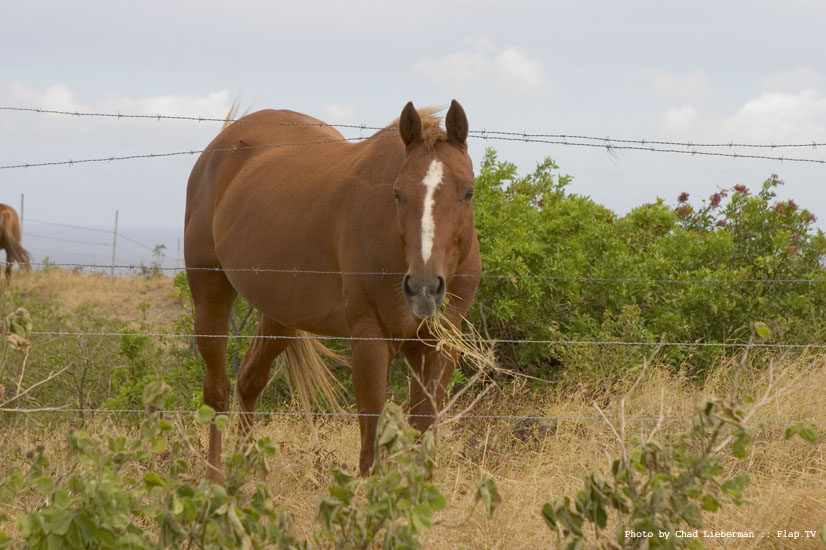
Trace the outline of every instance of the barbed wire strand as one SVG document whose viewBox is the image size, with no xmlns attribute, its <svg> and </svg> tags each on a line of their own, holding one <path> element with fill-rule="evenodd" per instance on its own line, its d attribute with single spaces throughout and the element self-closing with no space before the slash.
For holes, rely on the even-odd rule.
<svg viewBox="0 0 826 550">
<path fill-rule="evenodd" d="M 285 121 L 253 120 L 245 118 L 228 118 L 176 115 L 158 115 L 67 111 L 24 107 L 0 106 L 0 110 L 9 111 L 64 115 L 79 117 L 88 117 L 122 119 L 170 120 L 204 122 L 237 123 L 287 126 L 332 127 L 365 130 L 396 130 L 393 126 L 378 126 L 362 124 L 314 122 L 293 122 Z M 723 148 L 767 148 L 771 149 L 786 148 L 817 148 L 826 145 L 815 141 L 804 143 L 757 144 L 730 141 L 713 143 L 615 138 L 572 134 L 519 132 L 481 129 L 468 131 L 470 135 L 481 137 L 492 135 L 510 136 L 523 139 L 532 138 L 576 139 L 594 141 L 605 143 L 630 143 L 642 145 L 662 145 L 688 147 Z"/>
<path fill-rule="evenodd" d="M 792 284 L 826 284 L 826 279 L 778 279 L 756 278 L 732 279 L 660 279 L 583 277 L 539 275 L 489 274 L 481 273 L 480 278 L 499 279 L 514 281 L 522 279 L 529 280 L 542 280 L 625 283 L 674 284 L 733 284 L 737 283 Z M 156 266 L 158 271 L 184 272 L 189 271 L 253 272 L 289 274 L 297 275 L 302 274 L 350 276 L 404 276 L 405 272 L 378 271 L 380 272 L 362 271 L 310 270 L 297 268 L 287 269 L 263 268 L 250 267 L 246 268 L 200 267 L 166 267 Z M 47 268 L 53 267 L 70 268 L 140 270 L 146 266 L 131 264 L 105 264 L 55 263 L 43 263 L 31 262 L 31 266 Z M 474 277 L 477 275 L 463 274 L 455 274 L 456 277 Z"/>
<path fill-rule="evenodd" d="M 111 247 L 112 243 L 106 243 L 86 241 L 70 239 L 55 237 L 33 233 L 27 231 L 22 234 L 27 237 L 31 237 L 50 240 L 69 243 L 75 244 L 101 246 L 107 246 Z"/>
<path fill-rule="evenodd" d="M 254 340 L 258 339 L 275 340 L 283 339 L 288 340 L 339 340 L 381 342 L 405 342 L 436 343 L 441 340 L 434 338 L 374 337 L 308 335 L 301 334 L 293 335 L 255 335 L 233 334 L 185 334 L 158 332 L 131 333 L 102 331 L 98 332 L 60 331 L 31 331 L 32 336 L 42 336 L 79 337 L 85 336 L 104 337 L 147 337 L 170 338 L 221 338 Z M 565 345 L 647 346 L 690 347 L 758 348 L 777 349 L 826 349 L 826 344 L 789 344 L 736 342 L 728 343 L 700 342 L 667 342 L 621 341 L 563 340 L 535 339 L 505 339 L 483 338 L 474 340 L 481 343 Z"/>
<path fill-rule="evenodd" d="M 383 138 L 389 136 L 369 136 L 365 137 L 338 138 L 301 142 L 255 145 L 226 148 L 205 149 L 171 152 L 163 153 L 152 153 L 90 158 L 75 160 L 57 161 L 4 165 L 0 165 L 0 170 L 54 166 L 109 162 L 140 159 L 161 158 L 177 156 L 192 155 L 204 153 L 234 152 L 261 149 L 292 147 L 354 141 Z"/>
<path fill-rule="evenodd" d="M 26 223 L 31 222 L 54 226 L 69 228 L 87 231 L 94 232 L 104 233 L 109 235 L 113 234 L 111 230 L 107 230 L 96 228 L 53 222 L 30 218 L 26 217 L 25 220 Z"/>
<path fill-rule="evenodd" d="M 77 164 L 98 163 L 128 160 L 162 158 L 206 153 L 233 152 L 255 149 L 293 147 L 375 139 L 391 137 L 386 135 L 365 136 L 301 142 L 269 144 L 237 147 L 180 151 L 164 153 L 152 153 L 90 158 L 75 160 L 36 162 L 19 164 L 0 165 L 0 170 L 21 169 L 51 166 L 71 166 Z M 604 148 L 611 153 L 617 150 L 634 150 L 651 152 L 742 159 L 754 159 L 798 163 L 810 163 L 826 165 L 826 159 L 816 159 L 796 157 L 776 156 L 736 153 L 725 153 L 695 149 L 688 150 L 626 145 L 615 145 L 608 143 L 588 143 L 563 140 L 554 140 L 526 137 L 517 137 L 478 135 L 470 136 L 486 140 L 503 141 L 518 141 L 528 143 L 536 143 L 597 148 Z"/>
</svg>

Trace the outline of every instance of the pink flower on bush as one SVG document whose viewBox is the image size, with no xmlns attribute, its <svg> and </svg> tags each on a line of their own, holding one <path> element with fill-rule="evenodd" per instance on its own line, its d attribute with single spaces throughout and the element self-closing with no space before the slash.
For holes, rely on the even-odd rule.
<svg viewBox="0 0 826 550">
<path fill-rule="evenodd" d="M 686 203 L 689 199 L 689 193 L 686 192 L 682 192 L 678 197 L 678 203 Z"/>
<path fill-rule="evenodd" d="M 718 227 L 722 227 L 726 225 L 727 224 L 727 220 L 723 219 L 721 219 L 717 221 L 715 225 Z"/>
<path fill-rule="evenodd" d="M 692 210 L 691 206 L 687 205 L 683 205 L 679 206 L 676 210 L 677 215 L 681 218 L 684 218 L 688 216 L 692 211 Z"/>
<path fill-rule="evenodd" d="M 739 184 L 734 186 L 734 188 L 735 192 L 743 194 L 748 194 L 748 189 L 745 185 L 741 184 Z"/>
<path fill-rule="evenodd" d="M 723 196 L 722 192 L 719 192 L 712 195 L 711 194 L 710 201 L 710 205 L 712 208 L 716 208 L 719 206 L 724 195 Z"/>
</svg>

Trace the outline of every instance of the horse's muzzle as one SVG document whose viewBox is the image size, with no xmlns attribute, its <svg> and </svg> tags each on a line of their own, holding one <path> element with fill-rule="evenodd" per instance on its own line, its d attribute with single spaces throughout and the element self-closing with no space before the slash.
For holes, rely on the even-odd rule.
<svg viewBox="0 0 826 550">
<path fill-rule="evenodd" d="M 444 302 L 446 288 L 445 279 L 440 275 L 427 276 L 421 277 L 407 273 L 404 277 L 402 284 L 402 292 L 414 317 L 419 320 L 436 314 Z"/>
</svg>

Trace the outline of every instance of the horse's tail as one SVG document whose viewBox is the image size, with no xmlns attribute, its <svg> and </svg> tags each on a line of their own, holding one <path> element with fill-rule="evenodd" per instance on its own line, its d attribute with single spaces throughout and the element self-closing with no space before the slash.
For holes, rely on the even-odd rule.
<svg viewBox="0 0 826 550">
<path fill-rule="evenodd" d="M 15 225 L 16 221 L 12 213 L 6 210 L 0 210 L 0 246 L 5 248 L 7 256 L 7 263 L 17 262 L 24 270 L 31 271 L 29 252 L 23 248 L 19 241 L 15 236 Z"/>
<path fill-rule="evenodd" d="M 319 339 L 304 331 L 299 331 L 297 337 L 285 351 L 279 355 L 276 361 L 276 368 L 283 369 L 303 410 L 310 411 L 322 404 L 334 412 L 339 413 L 343 411 L 340 402 L 345 392 L 341 385 L 329 369 L 322 357 L 328 358 L 340 364 L 349 365 L 347 358 L 326 347 Z"/>
</svg>

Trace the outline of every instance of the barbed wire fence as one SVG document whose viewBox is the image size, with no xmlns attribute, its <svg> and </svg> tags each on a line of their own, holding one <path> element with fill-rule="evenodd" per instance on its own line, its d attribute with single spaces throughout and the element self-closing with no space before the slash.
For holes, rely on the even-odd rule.
<svg viewBox="0 0 826 550">
<path fill-rule="evenodd" d="M 605 149 L 610 153 L 623 150 L 740 159 L 753 159 L 800 163 L 826 164 L 826 159 L 735 152 L 736 148 L 761 150 L 806 149 L 818 150 L 826 144 L 817 142 L 776 144 L 731 142 L 703 143 L 638 139 L 620 139 L 605 137 L 551 133 L 533 133 L 482 129 L 470 131 L 469 137 L 487 141 L 507 141 Z M 307 146 L 397 137 L 396 128 L 357 124 L 302 123 L 192 116 L 80 112 L 5 106 L 0 106 L 0 111 L 10 111 L 89 118 L 116 119 L 139 119 L 155 121 L 181 121 L 347 128 L 352 130 L 386 132 L 374 135 L 236 147 L 94 157 L 72 160 L 44 161 L 0 165 L 0 170 L 7 170 L 158 158 L 250 150 Z M 591 277 L 566 277 L 538 274 L 523 276 L 509 274 L 483 273 L 482 278 L 507 279 L 515 284 L 521 279 L 535 279 L 612 284 L 655 284 L 659 285 L 788 284 L 823 285 L 826 279 L 776 279 L 754 278 L 714 279 L 658 279 Z M 593 346 L 712 347 L 729 349 L 826 350 L 826 344 L 785 344 L 742 342 L 662 342 L 523 339 L 479 339 L 482 343 L 535 344 L 554 346 Z M 404 273 L 382 272 L 350 272 L 289 268 L 284 269 L 251 267 L 230 268 L 214 267 L 159 267 L 155 270 L 179 272 L 189 270 L 244 271 L 299 275 L 303 274 L 339 276 L 400 276 Z M 161 332 L 130 332 L 128 336 L 183 339 L 201 338 L 252 339 L 299 339 L 303 338 L 340 339 L 332 337 L 225 334 L 184 334 Z M 36 408 L 0 408 L 0 413 L 32 414 L 39 413 L 146 414 L 142 409 L 108 409 L 53 407 Z M 606 422 L 612 417 L 597 416 L 496 415 L 462 414 L 467 419 Z M 236 415 L 344 417 L 375 416 L 354 412 L 335 413 L 324 412 L 259 411 L 255 412 L 231 411 Z M 138 270 L 146 266 L 131 264 L 61 263 L 32 263 L 42 267 Z M 125 337 L 123 332 L 32 331 L 31 336 L 56 337 Z M 692 422 L 689 418 L 639 416 L 627 418 L 626 422 Z M 434 342 L 432 339 L 349 337 L 349 341 Z M 53 226 L 112 234 L 109 230 L 31 219 L 25 220 Z M 108 246 L 112 244 L 59 238 L 29 233 L 36 237 L 77 244 Z M 114 235 L 150 251 L 155 249 L 115 230 Z M 765 419 L 754 421 L 759 424 L 787 424 L 800 419 Z M 155 411 L 170 415 L 193 414 L 197 411 L 179 410 Z"/>
<path fill-rule="evenodd" d="M 626 150 L 633 151 L 730 158 L 772 160 L 780 162 L 826 164 L 826 158 L 819 159 L 779 155 L 710 151 L 704 149 L 740 148 L 753 149 L 809 149 L 816 150 L 826 145 L 820 142 L 767 144 L 763 143 L 723 142 L 712 143 L 679 141 L 614 138 L 573 134 L 516 132 L 507 130 L 482 130 L 469 130 L 469 137 L 489 141 L 511 141 L 604 149 L 610 152 Z M 168 152 L 157 152 L 127 155 L 112 155 L 79 159 L 31 162 L 0 165 L 0 170 L 23 169 L 50 166 L 70 166 L 78 164 L 101 163 L 128 160 L 161 158 L 209 153 L 246 151 L 260 149 L 294 147 L 397 137 L 396 127 L 361 124 L 330 124 L 322 122 L 288 122 L 242 118 L 222 118 L 198 116 L 156 115 L 66 111 L 6 106 L 0 106 L 0 111 L 23 112 L 91 118 L 116 119 L 138 119 L 160 121 L 179 121 L 210 122 L 293 126 L 342 128 L 362 131 L 390 131 L 370 136 L 347 137 L 286 143 L 276 143 L 228 148 L 196 149 Z"/>
</svg>

